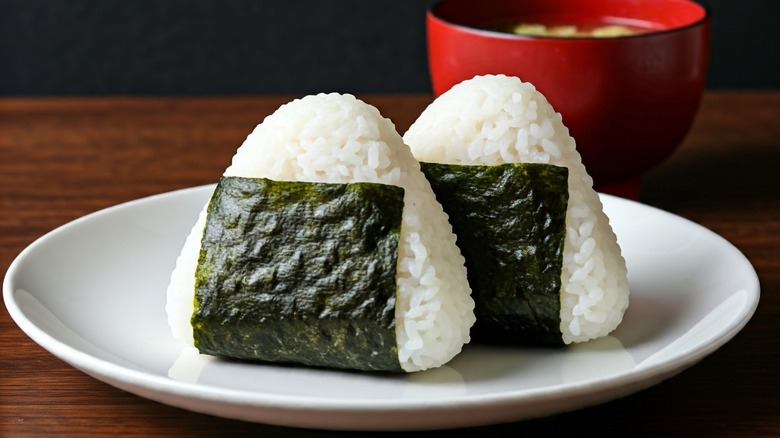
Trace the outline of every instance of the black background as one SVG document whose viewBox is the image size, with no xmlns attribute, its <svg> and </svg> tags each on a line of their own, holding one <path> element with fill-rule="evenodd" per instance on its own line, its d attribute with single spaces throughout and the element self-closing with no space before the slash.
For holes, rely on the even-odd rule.
<svg viewBox="0 0 780 438">
<path fill-rule="evenodd" d="M 430 92 L 426 57 L 424 14 L 434 0 L 109 0 L 0 0 L 0 95 L 152 95 L 298 94 L 333 91 L 355 93 Z M 712 14 L 713 36 L 708 89 L 780 88 L 780 0 L 700 0 Z"/>
</svg>

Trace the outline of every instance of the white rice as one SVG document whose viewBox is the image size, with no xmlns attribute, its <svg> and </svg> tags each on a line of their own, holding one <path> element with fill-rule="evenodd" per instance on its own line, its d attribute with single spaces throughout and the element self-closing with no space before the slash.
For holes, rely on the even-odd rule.
<svg viewBox="0 0 780 438">
<path fill-rule="evenodd" d="M 500 75 L 486 75 L 464 81 L 439 97 L 426 109 L 403 137 L 417 159 L 424 162 L 494 165 L 513 162 L 546 163 L 568 167 L 569 200 L 566 222 L 567 231 L 563 252 L 560 326 L 564 343 L 580 342 L 607 335 L 621 322 L 629 297 L 626 266 L 612 229 L 575 145 L 561 117 L 534 86 L 517 78 Z"/>
<path fill-rule="evenodd" d="M 469 342 L 469 331 L 475 320 L 464 262 L 447 218 L 409 149 L 403 142 L 391 121 L 382 117 L 377 109 L 351 96 L 333 93 L 308 96 L 283 105 L 252 132 L 238 150 L 224 174 L 228 176 L 263 177 L 275 180 L 318 182 L 377 182 L 404 187 L 405 191 L 397 271 L 396 332 L 399 360 L 404 371 L 412 372 L 442 365 L 461 351 L 463 344 Z M 189 321 L 193 311 L 194 275 L 206 216 L 204 208 L 183 248 L 170 282 L 166 309 L 174 336 L 192 344 L 192 329 Z"/>
</svg>

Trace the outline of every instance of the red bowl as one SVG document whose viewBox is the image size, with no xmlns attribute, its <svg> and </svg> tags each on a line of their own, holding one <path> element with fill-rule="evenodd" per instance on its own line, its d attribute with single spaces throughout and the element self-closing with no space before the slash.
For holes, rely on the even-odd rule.
<svg viewBox="0 0 780 438">
<path fill-rule="evenodd" d="M 533 84 L 562 116 L 594 181 L 597 190 L 638 199 L 640 175 L 662 162 L 679 146 L 687 133 L 698 109 L 706 79 L 709 52 L 710 22 L 706 9 L 691 0 L 443 0 L 427 11 L 428 61 L 434 93 L 438 96 L 459 82 L 482 74 L 507 74 Z M 646 28 L 648 32 L 613 38 L 524 36 L 485 29 L 489 25 L 508 21 L 520 22 L 584 24 L 593 23 L 628 24 Z"/>
</svg>

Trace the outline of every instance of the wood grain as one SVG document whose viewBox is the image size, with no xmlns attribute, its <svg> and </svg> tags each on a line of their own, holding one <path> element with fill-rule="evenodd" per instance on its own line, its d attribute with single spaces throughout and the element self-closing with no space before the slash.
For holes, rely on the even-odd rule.
<svg viewBox="0 0 780 438">
<path fill-rule="evenodd" d="M 607 431 L 618 435 L 680 437 L 780 437 L 780 430 L 780 220 L 780 92 L 707 92 L 693 129 L 678 153 L 644 177 L 642 201 L 688 218 L 722 235 L 745 253 L 757 270 L 762 289 L 761 303 L 753 319 L 731 342 L 692 368 L 666 382 L 620 400 L 566 414 L 510 424 L 452 431 L 456 435 L 484 434 L 521 436 Z M 227 165 L 236 148 L 259 121 L 294 96 L 224 98 L 90 98 L 0 99 L 0 272 L 4 272 L 21 250 L 46 232 L 90 212 L 147 195 L 214 182 Z M 225 436 L 344 436 L 340 433 L 284 428 L 223 419 L 166 406 L 127 393 L 88 377 L 37 346 L 15 325 L 4 306 L 0 310 L 0 436 Z M 360 97 L 376 106 L 403 132 L 431 99 L 426 95 L 369 95 Z"/>
</svg>

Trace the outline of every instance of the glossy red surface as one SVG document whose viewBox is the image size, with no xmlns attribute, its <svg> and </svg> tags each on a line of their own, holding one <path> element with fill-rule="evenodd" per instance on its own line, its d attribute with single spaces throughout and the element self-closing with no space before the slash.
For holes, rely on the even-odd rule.
<svg viewBox="0 0 780 438">
<path fill-rule="evenodd" d="M 445 0 L 428 11 L 427 23 L 429 64 L 434 93 L 439 95 L 458 83 L 476 75 L 501 73 L 516 76 L 535 85 L 562 115 L 599 190 L 632 198 L 638 197 L 638 179 L 643 173 L 659 164 L 677 148 L 687 133 L 698 109 L 706 78 L 709 50 L 709 18 L 705 9 L 696 3 L 684 0 L 483 0 L 479 2 L 464 0 Z M 529 22 L 582 23 L 602 22 L 638 24 L 653 28 L 652 32 L 617 38 L 565 38 L 520 36 L 481 29 L 484 25 L 508 20 Z"/>
</svg>

